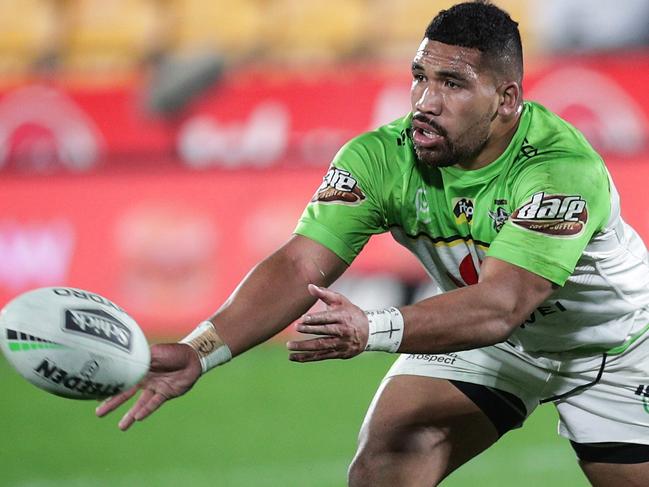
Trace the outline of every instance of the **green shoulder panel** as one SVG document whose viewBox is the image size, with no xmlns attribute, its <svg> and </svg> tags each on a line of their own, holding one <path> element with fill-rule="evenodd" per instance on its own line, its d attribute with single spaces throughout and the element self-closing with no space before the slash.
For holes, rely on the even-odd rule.
<svg viewBox="0 0 649 487">
<path fill-rule="evenodd" d="M 404 151 L 399 149 L 406 144 L 406 128 L 409 124 L 407 116 L 388 125 L 356 137 L 343 146 L 334 158 L 320 186 L 303 212 L 294 233 L 308 237 L 327 247 L 349 264 L 359 253 L 373 234 L 383 233 L 388 230 L 388 217 L 389 209 L 386 201 L 400 183 L 400 166 Z"/>
<path fill-rule="evenodd" d="M 571 274 L 593 235 L 604 228 L 609 217 L 611 208 L 609 179 L 603 161 L 579 133 L 565 122 L 536 104 L 533 122 L 527 136 L 529 143 L 536 151 L 518 160 L 507 175 L 511 182 L 511 203 L 514 210 L 489 249 L 488 255 L 512 263 L 544 277 L 562 286 Z"/>
</svg>

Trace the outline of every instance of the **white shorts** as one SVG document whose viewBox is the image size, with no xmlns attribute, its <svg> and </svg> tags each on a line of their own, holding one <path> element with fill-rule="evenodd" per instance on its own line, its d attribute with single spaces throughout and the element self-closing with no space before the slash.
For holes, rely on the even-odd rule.
<svg viewBox="0 0 649 487">
<path fill-rule="evenodd" d="M 505 343 L 478 349 L 445 354 L 402 354 L 387 374 L 386 378 L 398 375 L 417 375 L 473 383 L 508 392 L 518 397 L 525 404 L 528 417 L 538 405 L 544 402 L 554 402 L 560 415 L 559 434 L 579 443 L 621 442 L 649 445 L 649 333 L 645 333 L 623 353 L 618 355 L 600 355 L 583 358 L 552 359 L 545 357 L 532 357 Z"/>
</svg>

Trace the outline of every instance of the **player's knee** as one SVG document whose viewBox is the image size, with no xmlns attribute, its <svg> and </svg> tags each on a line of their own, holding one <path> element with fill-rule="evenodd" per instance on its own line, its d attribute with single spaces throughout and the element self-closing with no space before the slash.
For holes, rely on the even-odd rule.
<svg viewBox="0 0 649 487">
<path fill-rule="evenodd" d="M 374 487 L 384 485 L 384 481 L 388 478 L 387 472 L 390 472 L 390 477 L 398 473 L 392 469 L 395 467 L 395 454 L 388 452 L 376 452 L 371 454 L 361 450 L 357 454 L 352 461 L 348 470 L 348 483 L 350 487 Z"/>
<path fill-rule="evenodd" d="M 427 478 L 427 483 L 435 485 L 443 477 L 446 470 L 446 457 L 445 448 L 447 437 L 446 431 L 430 428 L 423 429 L 370 435 L 362 431 L 359 448 L 348 470 L 349 487 L 356 487 L 392 485 L 409 486 L 416 479 Z"/>
<path fill-rule="evenodd" d="M 352 461 L 348 470 L 348 483 L 349 487 L 361 487 L 365 485 L 369 485 L 367 478 L 369 473 L 372 471 L 371 467 L 365 457 L 357 454 Z"/>
</svg>

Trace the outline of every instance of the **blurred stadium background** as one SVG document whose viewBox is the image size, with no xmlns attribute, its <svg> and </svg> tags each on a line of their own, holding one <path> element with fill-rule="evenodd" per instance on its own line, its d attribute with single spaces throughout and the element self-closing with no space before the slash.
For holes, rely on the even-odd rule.
<svg viewBox="0 0 649 487">
<path fill-rule="evenodd" d="M 348 138 L 404 114 L 409 108 L 409 62 L 427 24 L 437 11 L 456 2 L 433 0 L 0 0 L 0 305 L 29 288 L 62 284 L 88 289 L 110 297 L 134 315 L 152 342 L 178 338 L 218 307 L 249 268 L 286 239 L 336 151 Z M 117 485 L 344 486 L 345 468 L 353 453 L 357 430 L 375 388 L 393 358 L 371 353 L 349 362 L 301 366 L 287 363 L 282 337 L 205 378 L 191 395 L 170 405 L 126 435 L 116 429 L 117 418 L 94 420 L 93 405 L 51 397 L 24 382 L 1 359 L 3 433 L 0 439 L 0 485 L 28 487 Z M 577 125 L 603 154 L 622 194 L 624 217 L 649 241 L 646 188 L 649 174 L 649 0 L 495 0 L 520 21 L 526 55 L 525 98 L 539 101 Z M 525 429 L 508 435 L 498 446 L 449 479 L 444 485 L 585 485 L 567 442 L 555 436 L 555 412 L 547 406 L 536 412 Z M 418 264 L 385 236 L 378 236 L 336 286 L 364 307 L 400 305 L 432 291 Z"/>
</svg>

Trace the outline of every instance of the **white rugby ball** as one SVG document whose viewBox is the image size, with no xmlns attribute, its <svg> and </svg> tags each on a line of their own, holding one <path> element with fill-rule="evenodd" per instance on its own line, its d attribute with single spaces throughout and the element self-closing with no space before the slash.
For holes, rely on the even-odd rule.
<svg viewBox="0 0 649 487">
<path fill-rule="evenodd" d="M 8 303 L 0 312 L 0 346 L 9 363 L 27 380 L 38 387 L 56 395 L 78 399 L 99 399 L 114 395 L 137 384 L 149 369 L 150 353 L 146 338 L 137 324 L 124 310 L 100 295 L 79 289 L 63 287 L 48 287 L 32 290 L 20 295 Z"/>
</svg>

